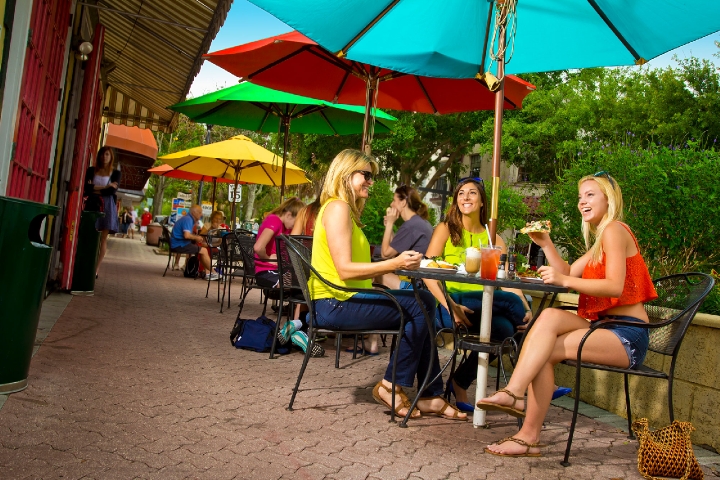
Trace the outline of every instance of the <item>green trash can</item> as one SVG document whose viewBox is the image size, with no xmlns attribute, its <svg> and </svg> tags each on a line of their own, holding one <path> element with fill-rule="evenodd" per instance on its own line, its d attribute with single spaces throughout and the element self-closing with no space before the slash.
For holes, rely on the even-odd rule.
<svg viewBox="0 0 720 480">
<path fill-rule="evenodd" d="M 92 211 L 82 211 L 80 223 L 78 231 L 78 241 L 73 272 L 73 278 L 71 288 L 71 294 L 92 296 L 94 292 L 95 279 L 101 234 L 95 227 L 96 220 L 103 217 L 105 213 Z"/>
<path fill-rule="evenodd" d="M 52 248 L 43 243 L 42 234 L 43 222 L 48 215 L 56 215 L 59 209 L 55 206 L 0 196 L 0 250 L 4 259 L 0 264 L 0 356 L 0 394 L 13 393 L 24 389 L 27 385 L 27 379 L 44 295 Z"/>
</svg>

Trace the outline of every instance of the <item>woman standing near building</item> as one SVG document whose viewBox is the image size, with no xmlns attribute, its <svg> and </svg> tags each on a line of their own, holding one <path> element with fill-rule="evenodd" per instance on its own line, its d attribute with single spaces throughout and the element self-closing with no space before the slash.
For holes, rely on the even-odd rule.
<svg viewBox="0 0 720 480">
<path fill-rule="evenodd" d="M 84 193 L 87 197 L 85 204 L 85 210 L 104 212 L 104 216 L 96 220 L 95 228 L 101 232 L 100 250 L 97 265 L 96 278 L 97 278 L 100 266 L 107 250 L 107 239 L 109 234 L 115 234 L 118 230 L 117 191 L 121 175 L 120 170 L 114 168 L 114 156 L 111 147 L 103 147 L 97 152 L 95 166 L 87 168 L 85 179 Z"/>
</svg>

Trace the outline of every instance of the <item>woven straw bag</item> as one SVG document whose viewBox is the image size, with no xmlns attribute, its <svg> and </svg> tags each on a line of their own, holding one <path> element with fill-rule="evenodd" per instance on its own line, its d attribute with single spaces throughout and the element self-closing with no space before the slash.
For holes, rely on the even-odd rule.
<svg viewBox="0 0 720 480">
<path fill-rule="evenodd" d="M 638 462 L 638 468 L 643 477 L 649 480 L 659 480 L 654 476 L 696 480 L 704 480 L 704 475 L 693 452 L 690 435 L 694 428 L 690 422 L 683 422 L 675 421 L 670 425 L 652 432 L 649 431 L 648 420 L 644 418 L 633 422 L 632 429 L 639 439 Z"/>
</svg>

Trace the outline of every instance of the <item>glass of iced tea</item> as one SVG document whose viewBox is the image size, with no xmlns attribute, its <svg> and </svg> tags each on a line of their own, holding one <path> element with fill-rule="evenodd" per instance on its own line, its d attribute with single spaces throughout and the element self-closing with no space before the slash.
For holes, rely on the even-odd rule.
<svg viewBox="0 0 720 480">
<path fill-rule="evenodd" d="M 501 252 L 501 248 L 497 246 L 495 247 L 481 247 L 481 264 L 480 277 L 483 279 L 492 280 L 496 280 Z"/>
<path fill-rule="evenodd" d="M 480 271 L 481 265 L 481 250 L 476 247 L 468 247 L 465 252 L 465 269 L 468 275 L 476 275 Z"/>
</svg>

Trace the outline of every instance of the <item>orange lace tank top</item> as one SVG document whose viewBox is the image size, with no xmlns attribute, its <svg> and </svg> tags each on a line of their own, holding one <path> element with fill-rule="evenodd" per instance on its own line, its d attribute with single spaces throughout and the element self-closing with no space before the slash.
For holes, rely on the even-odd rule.
<svg viewBox="0 0 720 480">
<path fill-rule="evenodd" d="M 648 269 L 640 253 L 639 245 L 634 235 L 626 224 L 618 222 L 626 228 L 631 235 L 638 251 L 634 256 L 626 258 L 626 273 L 624 287 L 620 298 L 604 297 L 596 297 L 580 293 L 578 307 L 578 315 L 589 320 L 597 320 L 600 313 L 617 306 L 631 305 L 652 300 L 658 297 L 653 285 Z M 600 262 L 595 264 L 589 262 L 583 271 L 582 278 L 587 279 L 605 279 L 605 255 Z"/>
</svg>

